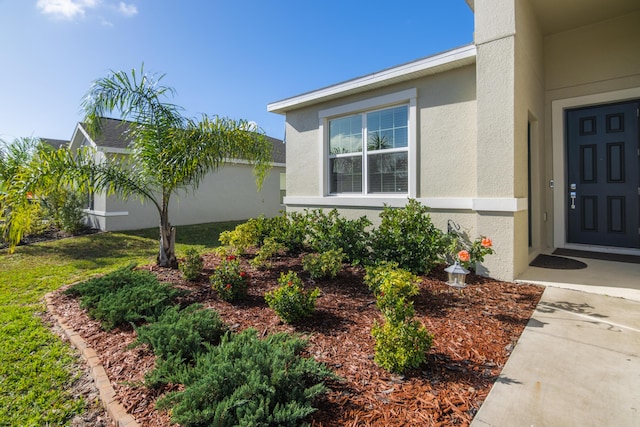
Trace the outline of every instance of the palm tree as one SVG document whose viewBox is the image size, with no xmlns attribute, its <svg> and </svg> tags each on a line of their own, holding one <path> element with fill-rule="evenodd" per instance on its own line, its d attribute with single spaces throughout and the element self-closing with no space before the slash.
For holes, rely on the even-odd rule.
<svg viewBox="0 0 640 427">
<path fill-rule="evenodd" d="M 24 177 L 32 175 L 34 170 L 39 169 L 40 159 L 54 148 L 37 138 L 19 138 L 9 143 L 0 140 L 0 241 L 8 244 L 10 251 L 21 241 L 25 233 L 31 231 L 33 226 L 38 222 L 40 205 L 38 201 L 56 187 L 40 188 L 36 191 L 35 187 L 25 185 Z"/>
<path fill-rule="evenodd" d="M 166 97 L 174 95 L 174 89 L 159 84 L 164 76 L 146 75 L 142 67 L 140 73 L 119 71 L 97 80 L 93 83 L 82 104 L 86 116 L 84 122 L 92 138 L 100 135 L 103 118 L 118 112 L 122 120 L 128 120 L 131 153 L 126 161 L 122 156 L 97 163 L 91 152 L 85 149 L 72 153 L 62 149 L 52 154 L 42 175 L 55 182 L 76 183 L 85 191 L 104 191 L 127 198 L 133 196 L 153 204 L 159 213 L 160 243 L 157 261 L 160 266 L 176 268 L 175 243 L 175 229 L 169 221 L 169 204 L 171 196 L 179 190 L 195 191 L 203 178 L 210 172 L 222 167 L 229 159 L 241 159 L 253 165 L 259 189 L 271 166 L 271 144 L 257 127 L 246 121 L 203 115 L 197 119 L 185 118 L 178 106 L 165 102 Z"/>
</svg>

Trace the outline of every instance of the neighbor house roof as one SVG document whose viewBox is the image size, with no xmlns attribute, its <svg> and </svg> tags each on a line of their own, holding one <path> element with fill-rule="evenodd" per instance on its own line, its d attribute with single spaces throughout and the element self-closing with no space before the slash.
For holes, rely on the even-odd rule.
<svg viewBox="0 0 640 427">
<path fill-rule="evenodd" d="M 284 114 L 288 111 L 325 101 L 363 92 L 392 84 L 442 72 L 476 63 L 476 45 L 468 45 L 420 59 L 340 83 L 268 104 L 267 109 L 271 112 Z"/>
<path fill-rule="evenodd" d="M 131 126 L 133 122 L 123 120 L 108 118 L 102 118 L 102 128 L 100 134 L 95 138 L 90 138 L 97 146 L 102 148 L 123 150 L 128 148 L 131 141 L 129 134 Z M 285 154 L 285 149 L 283 141 L 272 137 L 267 136 L 267 139 L 273 144 L 272 157 L 272 162 L 284 164 L 286 159 Z M 88 138 L 88 134 L 85 123 L 79 123 L 79 124 Z"/>
<path fill-rule="evenodd" d="M 54 149 L 58 149 L 68 145 L 70 141 L 69 140 L 65 140 L 46 138 L 41 138 L 41 139 L 44 143 L 48 144 L 54 148 Z"/>
<path fill-rule="evenodd" d="M 127 149 L 132 139 L 128 136 L 132 122 L 117 119 L 107 118 L 102 118 L 101 129 L 100 133 L 96 137 L 90 139 L 99 147 L 125 149 Z M 88 133 L 85 122 L 79 124 L 88 136 Z"/>
</svg>

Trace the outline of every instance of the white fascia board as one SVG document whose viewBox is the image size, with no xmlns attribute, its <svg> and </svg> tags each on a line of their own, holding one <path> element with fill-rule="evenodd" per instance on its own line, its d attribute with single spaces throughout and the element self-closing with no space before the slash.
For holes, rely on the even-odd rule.
<svg viewBox="0 0 640 427">
<path fill-rule="evenodd" d="M 128 211 L 115 211 L 113 212 L 101 211 L 86 209 L 84 209 L 83 212 L 89 215 L 104 217 L 129 216 L 127 215 L 129 215 Z"/>
<path fill-rule="evenodd" d="M 282 114 L 290 110 L 322 101 L 341 94 L 360 92 L 372 86 L 380 86 L 386 83 L 390 84 L 396 81 L 401 81 L 414 76 L 417 77 L 437 73 L 443 71 L 442 67 L 450 69 L 474 63 L 476 55 L 476 46 L 472 44 L 465 46 L 384 70 L 344 82 L 268 104 L 267 111 Z"/>
<path fill-rule="evenodd" d="M 75 142 L 77 137 L 83 136 L 89 143 L 93 148 L 97 148 L 96 144 L 86 131 L 81 124 L 82 123 L 78 123 L 72 137 L 70 141 L 69 149 L 77 149 L 81 147 L 75 145 L 74 142 Z"/>
<path fill-rule="evenodd" d="M 129 149 L 122 148 L 106 147 L 97 147 L 97 151 L 106 153 L 119 154 L 131 154 L 131 150 Z"/>
</svg>

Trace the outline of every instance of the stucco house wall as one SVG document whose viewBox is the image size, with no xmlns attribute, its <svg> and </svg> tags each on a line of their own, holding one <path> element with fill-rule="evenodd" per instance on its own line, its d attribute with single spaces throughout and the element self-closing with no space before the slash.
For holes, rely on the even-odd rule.
<svg viewBox="0 0 640 427">
<path fill-rule="evenodd" d="M 269 217 L 277 216 L 284 208 L 279 199 L 280 187 L 280 173 L 284 173 L 284 167 L 276 166 L 272 168 L 260 191 L 256 188 L 255 179 L 250 166 L 241 164 L 228 164 L 223 168 L 208 175 L 194 193 L 181 192 L 171 196 L 169 217 L 172 225 L 186 225 L 210 222 L 244 220 L 262 215 Z M 159 213 L 154 205 L 132 197 L 126 201 L 114 195 L 107 197 L 99 195 L 95 198 L 96 204 L 93 211 L 87 211 L 92 225 L 97 228 L 110 231 L 129 230 L 155 227 L 159 225 Z"/>
<path fill-rule="evenodd" d="M 566 238 L 567 214 L 565 110 L 569 108 L 640 99 L 640 3 L 633 0 L 613 0 L 606 2 L 591 0 L 467 0 L 475 15 L 474 44 L 349 81 L 270 104 L 268 110 L 286 115 L 288 157 L 297 160 L 288 165 L 286 206 L 289 211 L 317 207 L 338 208 L 350 218 L 366 214 L 375 222 L 382 203 L 402 207 L 411 196 L 430 208 L 433 221 L 444 230 L 449 219 L 458 223 L 473 236 L 484 235 L 493 238 L 496 254 L 486 258 L 479 272 L 501 279 L 514 280 L 538 254 L 560 247 L 571 247 Z M 327 189 L 327 120 L 370 108 L 386 100 L 388 104 L 409 102 L 415 128 L 409 139 L 416 143 L 410 150 L 410 169 L 416 170 L 409 180 L 409 191 L 405 194 L 330 195 Z M 640 254 L 640 242 L 638 249 L 593 247 L 600 250 Z"/>
</svg>

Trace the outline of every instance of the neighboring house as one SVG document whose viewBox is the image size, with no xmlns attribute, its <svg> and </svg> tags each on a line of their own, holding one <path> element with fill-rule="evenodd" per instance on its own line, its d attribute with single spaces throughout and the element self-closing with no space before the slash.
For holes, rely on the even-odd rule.
<svg viewBox="0 0 640 427">
<path fill-rule="evenodd" d="M 70 141 L 57 139 L 41 138 L 41 140 L 52 147 L 57 150 L 58 149 L 66 147 Z"/>
<path fill-rule="evenodd" d="M 268 138 L 273 144 L 273 166 L 260 191 L 257 190 L 252 168 L 248 163 L 241 160 L 231 160 L 217 171 L 211 173 L 204 178 L 195 192 L 175 194 L 171 196 L 169 217 L 172 225 L 185 225 L 219 221 L 244 220 L 262 215 L 269 217 L 276 216 L 283 210 L 281 180 L 280 176 L 285 170 L 285 153 L 283 141 L 272 138 Z M 139 199 L 134 197 L 124 200 L 116 194 L 111 196 L 101 193 L 91 195 L 88 208 L 86 210 L 88 224 L 103 231 L 130 230 L 159 226 L 159 215 L 154 205 L 150 203 L 142 203 Z M 105 118 L 102 132 L 98 138 L 94 139 L 90 137 L 83 123 L 78 123 L 68 147 L 72 150 L 85 146 L 94 148 L 98 159 L 108 155 L 127 156 L 129 152 L 128 124 L 124 121 Z"/>
<path fill-rule="evenodd" d="M 467 0 L 476 17 L 473 44 L 269 104 L 268 111 L 286 115 L 286 157 L 296 160 L 287 165 L 285 206 L 289 210 L 338 207 L 347 216 L 370 215 L 374 220 L 384 204 L 400 207 L 411 197 L 430 207 L 431 218 L 443 230 L 451 218 L 473 237 L 484 235 L 493 239 L 496 254 L 486 257 L 482 273 L 501 279 L 514 280 L 539 253 L 561 248 L 640 254 L 640 187 L 638 122 L 640 95 L 640 0 Z"/>
</svg>

